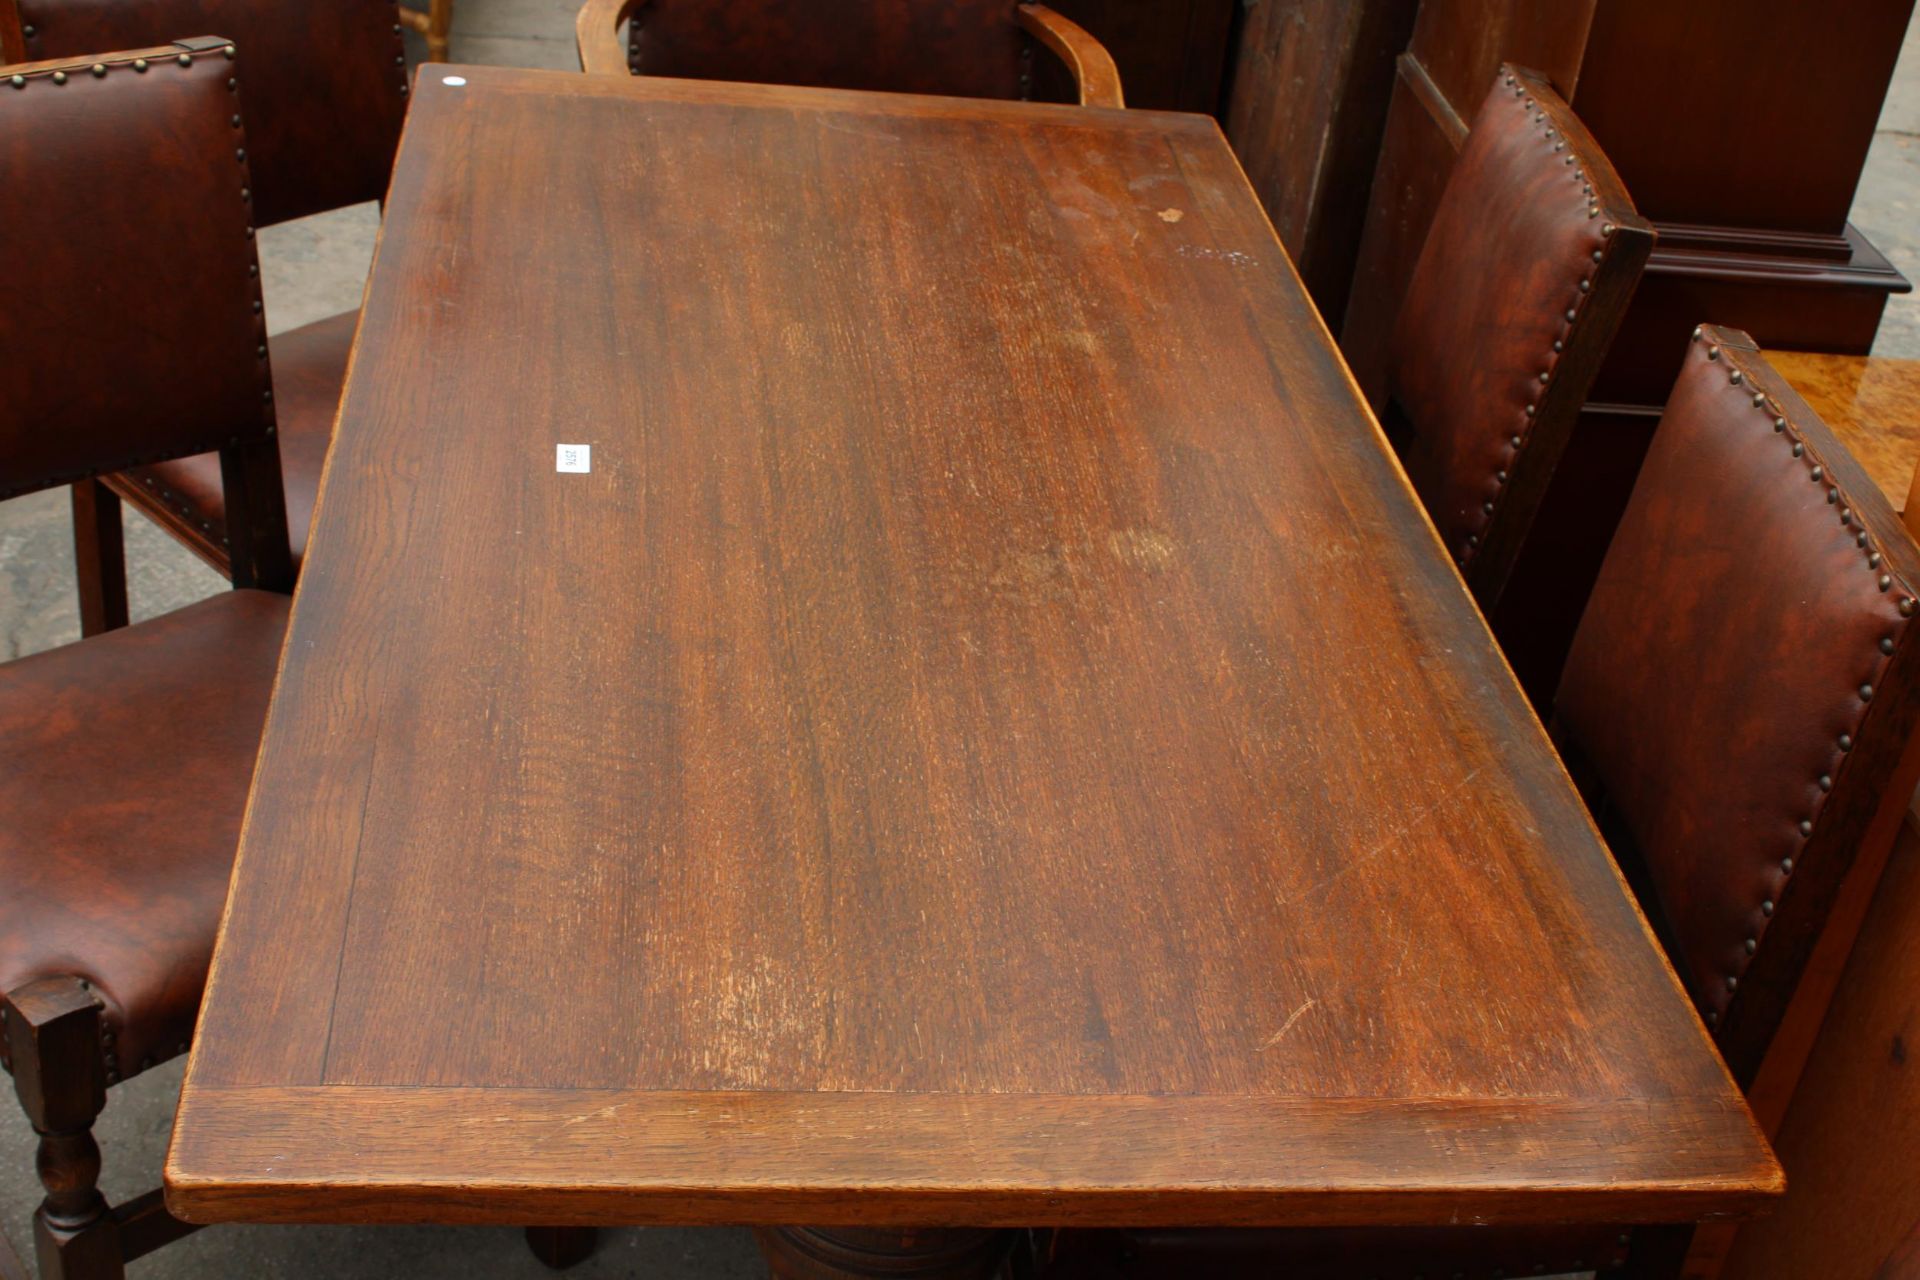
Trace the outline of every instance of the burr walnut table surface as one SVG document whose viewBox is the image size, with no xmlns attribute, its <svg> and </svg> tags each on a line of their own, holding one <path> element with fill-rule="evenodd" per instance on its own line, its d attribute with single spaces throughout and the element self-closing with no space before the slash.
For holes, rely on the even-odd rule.
<svg viewBox="0 0 1920 1280">
<path fill-rule="evenodd" d="M 1775 1164 L 1379 434 L 1222 137 L 1205 117 L 472 68 L 424 72 L 398 165 L 167 1169 L 168 1204 L 191 1220 L 907 1225 L 1691 1220 L 1758 1209 L 1782 1184 Z M 590 472 L 557 472 L 559 444 L 590 445 Z"/>
</svg>

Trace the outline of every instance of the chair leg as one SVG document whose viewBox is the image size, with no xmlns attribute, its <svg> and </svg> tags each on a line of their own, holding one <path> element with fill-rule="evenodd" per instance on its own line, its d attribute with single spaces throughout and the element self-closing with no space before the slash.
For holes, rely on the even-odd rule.
<svg viewBox="0 0 1920 1280">
<path fill-rule="evenodd" d="M 524 1232 L 528 1247 L 539 1260 L 551 1269 L 564 1270 L 586 1260 L 596 1249 L 597 1229 L 589 1227 L 527 1227 Z"/>
<path fill-rule="evenodd" d="M 7 993 L 1 1005 L 16 1091 L 39 1140 L 36 1165 L 46 1195 L 34 1218 L 40 1280 L 123 1280 L 124 1268 L 117 1224 L 96 1184 L 102 1159 L 91 1129 L 105 1102 L 105 1069 L 100 1038 L 100 1003 L 83 979 L 68 977 L 42 979 Z"/>
<path fill-rule="evenodd" d="M 92 636 L 127 625 L 129 619 L 120 499 L 96 479 L 86 479 L 71 485 L 72 508 L 82 636 Z"/>
</svg>

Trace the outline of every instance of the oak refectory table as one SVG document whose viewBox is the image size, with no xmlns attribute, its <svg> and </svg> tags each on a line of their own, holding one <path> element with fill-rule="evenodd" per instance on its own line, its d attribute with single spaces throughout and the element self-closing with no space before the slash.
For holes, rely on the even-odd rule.
<svg viewBox="0 0 1920 1280">
<path fill-rule="evenodd" d="M 1221 134 L 1204 116 L 438 66 L 423 73 L 398 163 L 167 1168 L 167 1203 L 193 1221 L 929 1226 L 1686 1221 L 1755 1210 L 1782 1176 L 1399 470 Z"/>
</svg>

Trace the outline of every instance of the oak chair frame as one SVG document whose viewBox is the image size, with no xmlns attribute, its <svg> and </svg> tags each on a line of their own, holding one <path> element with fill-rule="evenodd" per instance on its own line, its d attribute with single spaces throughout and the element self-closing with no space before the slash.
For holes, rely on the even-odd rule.
<svg viewBox="0 0 1920 1280">
<path fill-rule="evenodd" d="M 1020 3 L 1013 12 L 1020 27 L 1059 58 L 1074 78 L 1080 105 L 1119 109 L 1125 106 L 1119 74 L 1112 57 L 1098 39 L 1069 19 L 1042 4 Z M 592 75 L 627 75 L 633 73 L 619 35 L 621 26 L 639 21 L 638 14 L 651 0 L 587 0 L 576 16 L 576 38 L 583 71 Z"/>
<path fill-rule="evenodd" d="M 415 9 L 405 5 L 397 6 L 399 21 L 409 29 L 423 36 L 427 45 L 428 62 L 443 63 L 448 60 L 449 40 L 453 14 L 453 0 L 429 0 L 426 10 Z"/>
</svg>

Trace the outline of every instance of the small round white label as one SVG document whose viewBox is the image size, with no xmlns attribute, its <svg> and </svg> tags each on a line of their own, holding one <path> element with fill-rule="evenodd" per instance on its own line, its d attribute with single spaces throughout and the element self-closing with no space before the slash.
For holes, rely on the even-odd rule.
<svg viewBox="0 0 1920 1280">
<path fill-rule="evenodd" d="M 465 86 L 468 83 L 464 77 L 455 75 L 443 76 L 443 84 L 450 86 L 457 87 Z"/>
</svg>

